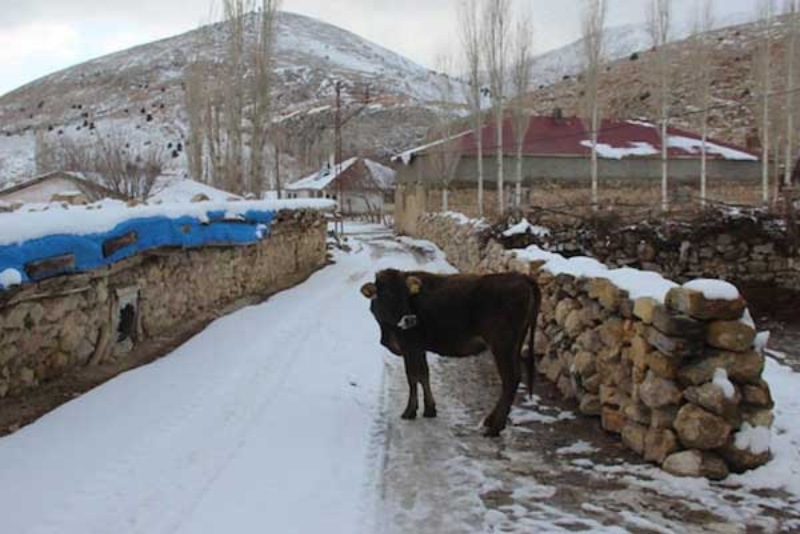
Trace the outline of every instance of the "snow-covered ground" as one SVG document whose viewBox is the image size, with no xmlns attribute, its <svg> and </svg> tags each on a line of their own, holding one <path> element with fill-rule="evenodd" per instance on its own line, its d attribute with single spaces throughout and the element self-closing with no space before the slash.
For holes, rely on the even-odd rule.
<svg viewBox="0 0 800 534">
<path fill-rule="evenodd" d="M 219 320 L 169 356 L 114 379 L 0 441 L 0 531 L 18 534 L 297 532 L 361 533 L 608 532 L 764 532 L 800 529 L 800 423 L 799 374 L 771 359 L 765 377 L 773 386 L 777 405 L 773 441 L 775 461 L 759 470 L 721 483 L 674 478 L 627 455 L 594 419 L 577 416 L 571 407 L 549 399 L 545 391 L 512 412 L 513 425 L 497 440 L 482 438 L 477 426 L 495 398 L 491 357 L 452 360 L 431 358 L 440 418 L 407 422 L 399 419 L 406 391 L 402 362 L 378 345 L 378 330 L 358 289 L 377 269 L 391 267 L 452 272 L 440 251 L 428 243 L 395 238 L 375 225 L 348 225 L 350 252 L 336 252 L 336 261 L 300 286 Z"/>
</svg>

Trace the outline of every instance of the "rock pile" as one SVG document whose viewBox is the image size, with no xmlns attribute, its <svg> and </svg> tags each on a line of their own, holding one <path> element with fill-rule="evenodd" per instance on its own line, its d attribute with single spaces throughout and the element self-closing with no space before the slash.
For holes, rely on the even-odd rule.
<svg viewBox="0 0 800 534">
<path fill-rule="evenodd" d="M 762 465 L 769 460 L 769 429 L 773 422 L 771 390 L 763 380 L 764 355 L 744 301 L 733 286 L 719 282 L 671 287 L 662 299 L 650 297 L 630 298 L 629 294 L 606 278 L 577 276 L 545 270 L 543 261 L 529 261 L 513 256 L 495 241 L 483 243 L 473 227 L 449 216 L 427 215 L 419 221 L 420 236 L 439 244 L 460 271 L 481 273 L 513 270 L 534 276 L 542 287 L 543 301 L 536 342 L 539 372 L 555 384 L 563 396 L 576 401 L 582 414 L 600 417 L 603 429 L 620 435 L 624 445 L 673 474 L 723 479 L 732 471 L 739 472 Z"/>
</svg>

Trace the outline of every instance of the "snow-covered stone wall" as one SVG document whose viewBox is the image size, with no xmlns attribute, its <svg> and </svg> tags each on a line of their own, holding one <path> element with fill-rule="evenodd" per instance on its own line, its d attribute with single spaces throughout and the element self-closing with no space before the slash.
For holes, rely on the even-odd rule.
<svg viewBox="0 0 800 534">
<path fill-rule="evenodd" d="M 741 295 L 733 285 L 713 280 L 698 280 L 681 286 L 655 273 L 624 268 L 611 269 L 591 258 L 566 258 L 535 247 L 510 252 L 489 237 L 488 226 L 454 213 L 424 215 L 418 222 L 416 236 L 436 242 L 446 253 L 449 261 L 462 272 L 481 273 L 516 271 L 536 277 L 543 291 L 543 301 L 536 342 L 538 372 L 554 383 L 564 397 L 575 400 L 583 414 L 600 417 L 603 429 L 621 436 L 624 445 L 673 474 L 717 479 L 767 463 L 770 457 L 769 441 L 773 403 L 768 385 L 762 380 L 764 336 L 758 336 Z"/>
<path fill-rule="evenodd" d="M 323 211 L 311 209 L 289 209 L 276 212 L 267 235 L 251 244 L 206 245 L 193 248 L 174 247 L 145 250 L 111 265 L 83 272 L 23 283 L 0 292 L 0 398 L 18 394 L 72 370 L 124 357 L 141 342 L 192 329 L 241 299 L 260 298 L 297 284 L 326 263 L 326 224 Z"/>
</svg>

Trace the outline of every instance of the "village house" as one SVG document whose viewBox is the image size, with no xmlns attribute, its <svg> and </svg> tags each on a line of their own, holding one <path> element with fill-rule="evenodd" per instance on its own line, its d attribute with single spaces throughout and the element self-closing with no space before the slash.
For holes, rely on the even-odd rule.
<svg viewBox="0 0 800 534">
<path fill-rule="evenodd" d="M 319 171 L 285 186 L 285 190 L 287 198 L 325 198 L 339 201 L 339 195 L 341 194 L 340 208 L 345 215 L 375 214 L 383 212 L 386 200 L 391 201 L 395 177 L 394 170 L 370 159 L 354 157 L 343 162 L 337 166 L 328 162 Z"/>
<path fill-rule="evenodd" d="M 121 199 L 119 194 L 78 174 L 60 171 L 54 171 L 14 185 L 0 191 L 0 201 L 11 204 L 46 203 L 53 201 L 65 201 L 73 203 L 89 203 L 105 198 Z"/>
<path fill-rule="evenodd" d="M 590 205 L 591 137 L 584 120 L 555 113 L 550 116 L 530 116 L 522 145 L 522 204 L 573 209 Z M 473 216 L 477 214 L 477 183 L 478 177 L 477 142 L 472 130 L 404 152 L 392 159 L 398 164 L 395 216 L 399 230 L 414 222 L 420 213 L 440 210 L 442 206 L 442 189 L 448 189 L 448 208 Z M 661 192 L 661 137 L 657 124 L 639 120 L 605 119 L 602 124 L 598 142 L 600 204 L 659 205 Z M 720 201 L 755 203 L 760 199 L 761 164 L 757 152 L 710 138 L 707 142 L 708 197 Z M 695 201 L 699 196 L 700 168 L 702 139 L 698 134 L 671 127 L 668 131 L 668 143 L 670 194 L 674 201 Z M 484 214 L 493 215 L 497 209 L 497 169 L 496 130 L 494 124 L 483 127 Z M 517 142 L 512 121 L 509 117 L 503 124 L 505 205 L 512 205 L 517 181 Z"/>
</svg>

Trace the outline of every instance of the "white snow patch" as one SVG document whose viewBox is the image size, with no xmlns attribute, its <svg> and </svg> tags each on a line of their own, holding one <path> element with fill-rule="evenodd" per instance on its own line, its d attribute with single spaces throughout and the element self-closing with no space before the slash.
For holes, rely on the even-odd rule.
<svg viewBox="0 0 800 534">
<path fill-rule="evenodd" d="M 506 237 L 511 237 L 517 235 L 530 234 L 541 237 L 550 236 L 550 230 L 544 227 L 532 224 L 524 217 L 520 222 L 512 226 L 503 232 L 502 235 Z"/>
<path fill-rule="evenodd" d="M 755 330 L 756 326 L 755 322 L 748 308 L 746 308 L 743 313 L 741 318 L 740 318 L 739 322 L 748 326 Z"/>
<path fill-rule="evenodd" d="M 614 147 L 608 144 L 601 143 L 597 143 L 596 148 L 598 156 L 603 158 L 619 160 L 628 157 L 638 157 L 655 155 L 660 152 L 649 143 L 643 142 L 631 142 L 629 147 Z M 580 141 L 581 145 L 591 149 L 593 143 L 589 140 Z"/>
<path fill-rule="evenodd" d="M 178 179 L 166 176 L 158 178 L 148 202 L 152 203 L 161 202 L 189 202 L 198 195 L 202 194 L 213 201 L 224 202 L 234 199 L 241 200 L 240 196 L 207 185 L 190 179 Z"/>
<path fill-rule="evenodd" d="M 762 454 L 769 451 L 771 440 L 771 433 L 769 428 L 759 426 L 753 427 L 746 421 L 734 437 L 734 444 L 737 449 L 750 452 L 754 454 Z"/>
<path fill-rule="evenodd" d="M 706 151 L 710 154 L 716 154 L 727 160 L 748 161 L 758 161 L 757 157 L 748 153 L 706 141 Z M 668 147 L 680 149 L 691 154 L 700 154 L 702 146 L 702 140 L 700 139 L 682 136 L 670 135 L 668 138 Z"/>
<path fill-rule="evenodd" d="M 390 158 L 394 162 L 401 162 L 406 165 L 409 165 L 414 156 L 429 149 L 442 145 L 462 137 L 471 133 L 473 130 L 468 130 L 450 137 L 434 141 L 430 143 L 410 149 Z"/>
<path fill-rule="evenodd" d="M 558 490 L 554 487 L 525 481 L 524 485 L 514 489 L 511 495 L 512 499 L 531 500 L 549 499 L 553 497 Z"/>
<path fill-rule="evenodd" d="M 9 268 L 0 272 L 0 289 L 6 289 L 18 285 L 22 284 L 22 276 L 20 272 L 13 268 Z"/>
<path fill-rule="evenodd" d="M 717 368 L 714 373 L 712 383 L 721 390 L 726 398 L 733 399 L 736 392 L 735 388 L 731 381 L 730 381 L 726 370 L 722 368 Z"/>
<path fill-rule="evenodd" d="M 544 261 L 542 268 L 553 274 L 569 274 L 576 277 L 599 278 L 606 278 L 619 288 L 628 292 L 630 298 L 651 297 L 660 302 L 664 302 L 667 291 L 679 285 L 666 279 L 658 273 L 627 268 L 611 269 L 595 259 L 586 257 L 574 257 L 568 259 L 558 254 L 546 251 L 535 245 L 531 245 L 525 249 L 510 251 L 518 258 L 529 261 Z"/>
<path fill-rule="evenodd" d="M 697 279 L 692 281 L 688 282 L 683 285 L 684 288 L 702 293 L 706 299 L 713 300 L 736 300 L 741 298 L 739 290 L 733 284 L 721 280 L 703 279 Z"/>
<path fill-rule="evenodd" d="M 764 352 L 766 349 L 771 335 L 769 331 L 763 331 L 757 333 L 753 344 L 754 348 L 757 352 Z"/>
<path fill-rule="evenodd" d="M 560 455 L 570 455 L 589 454 L 600 450 L 583 440 L 580 440 L 569 446 L 563 447 L 556 450 L 556 453 Z"/>
</svg>

